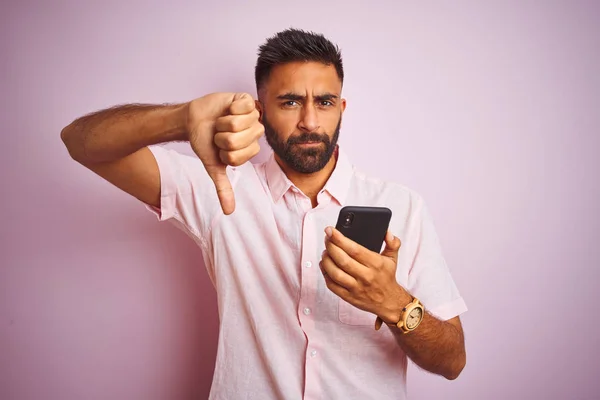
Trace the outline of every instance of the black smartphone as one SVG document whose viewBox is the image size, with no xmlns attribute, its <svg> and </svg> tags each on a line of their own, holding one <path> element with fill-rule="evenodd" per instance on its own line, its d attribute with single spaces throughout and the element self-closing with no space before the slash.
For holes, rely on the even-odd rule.
<svg viewBox="0 0 600 400">
<path fill-rule="evenodd" d="M 383 243 L 388 229 L 392 214 L 391 209 L 384 207 L 358 206 L 345 206 L 340 211 L 336 227 L 342 234 L 366 248 L 377 253 L 381 252 Z"/>
</svg>

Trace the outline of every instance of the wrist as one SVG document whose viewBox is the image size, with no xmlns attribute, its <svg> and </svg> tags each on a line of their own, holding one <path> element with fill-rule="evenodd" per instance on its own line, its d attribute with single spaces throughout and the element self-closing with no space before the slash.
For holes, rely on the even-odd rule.
<svg viewBox="0 0 600 400">
<path fill-rule="evenodd" d="M 378 316 L 387 324 L 395 325 L 399 322 L 403 312 L 403 310 L 413 299 L 411 295 L 406 292 L 403 288 L 399 286 L 398 288 L 399 290 L 393 295 L 388 297 L 384 302 L 383 306 L 383 310 Z"/>
<path fill-rule="evenodd" d="M 187 103 L 181 104 L 165 104 L 158 106 L 148 114 L 144 116 L 145 121 L 144 129 L 151 133 L 152 137 L 144 145 L 161 143 L 165 143 L 177 141 L 188 141 L 187 116 Z"/>
<path fill-rule="evenodd" d="M 189 126 L 188 128 L 190 101 L 185 103 L 177 104 L 172 106 L 171 112 L 174 129 L 174 131 L 177 137 L 173 140 L 182 141 L 189 141 Z"/>
</svg>

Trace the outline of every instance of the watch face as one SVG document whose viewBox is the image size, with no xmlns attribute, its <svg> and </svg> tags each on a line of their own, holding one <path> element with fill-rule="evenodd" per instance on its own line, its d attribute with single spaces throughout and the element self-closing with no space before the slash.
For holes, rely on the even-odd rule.
<svg viewBox="0 0 600 400">
<path fill-rule="evenodd" d="M 415 308 L 408 314 L 406 325 L 408 329 L 414 329 L 420 322 L 422 318 L 422 310 L 419 308 Z"/>
</svg>

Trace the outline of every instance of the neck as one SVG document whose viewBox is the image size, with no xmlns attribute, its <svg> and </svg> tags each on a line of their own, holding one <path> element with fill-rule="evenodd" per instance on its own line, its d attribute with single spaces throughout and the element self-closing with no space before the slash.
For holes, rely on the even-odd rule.
<svg viewBox="0 0 600 400">
<path fill-rule="evenodd" d="M 275 154 L 275 158 L 278 163 L 290 181 L 308 197 L 311 199 L 312 206 L 316 208 L 317 202 L 317 195 L 323 188 L 327 182 L 334 170 L 337 162 L 337 150 L 330 159 L 323 169 L 311 174 L 300 173 L 292 169 L 286 164 Z"/>
</svg>

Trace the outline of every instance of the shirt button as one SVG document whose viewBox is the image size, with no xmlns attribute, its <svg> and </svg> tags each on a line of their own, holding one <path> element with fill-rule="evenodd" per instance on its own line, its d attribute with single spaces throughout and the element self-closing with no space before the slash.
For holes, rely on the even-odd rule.
<svg viewBox="0 0 600 400">
<path fill-rule="evenodd" d="M 310 354 L 312 358 L 313 357 L 316 357 L 317 353 L 317 352 L 316 350 L 312 350 Z"/>
<path fill-rule="evenodd" d="M 304 264 L 305 267 L 308 268 L 312 267 L 312 262 L 310 261 L 306 261 Z"/>
<path fill-rule="evenodd" d="M 303 312 L 305 315 L 309 315 L 311 313 L 311 309 L 307 307 L 308 308 L 304 308 Z"/>
</svg>

